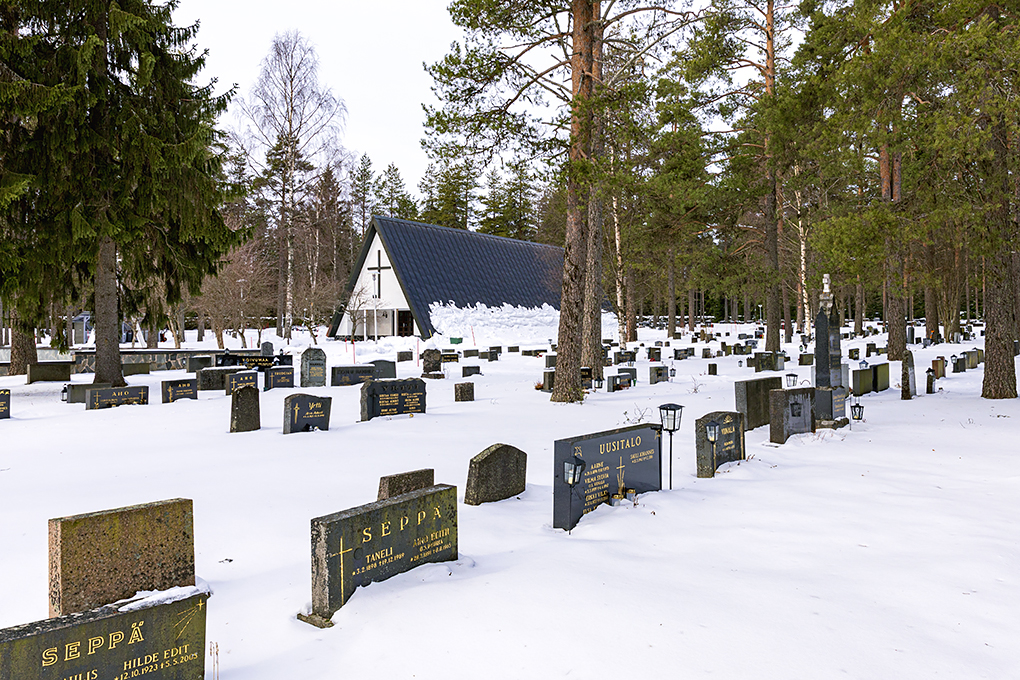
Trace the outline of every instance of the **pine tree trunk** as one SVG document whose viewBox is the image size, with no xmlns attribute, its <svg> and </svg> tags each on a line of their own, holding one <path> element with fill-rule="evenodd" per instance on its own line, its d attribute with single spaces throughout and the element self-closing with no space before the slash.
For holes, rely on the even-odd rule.
<svg viewBox="0 0 1020 680">
<path fill-rule="evenodd" d="M 601 305 L 604 295 L 602 280 L 602 247 L 603 207 L 601 199 L 593 192 L 588 208 L 587 264 L 585 269 L 583 323 L 582 365 L 591 368 L 593 377 L 603 379 Z"/>
<path fill-rule="evenodd" d="M 118 387 L 126 385 L 122 372 L 120 349 L 121 324 L 119 310 L 119 299 L 117 275 L 117 246 L 110 237 L 101 237 L 99 244 L 95 277 L 95 312 L 96 362 L 94 383 L 105 383 Z"/>
<path fill-rule="evenodd" d="M 16 311 L 11 309 L 11 351 L 8 375 L 25 375 L 29 364 L 38 363 L 34 329 L 23 327 Z"/>
<path fill-rule="evenodd" d="M 793 329 L 791 319 L 789 300 L 789 294 L 788 287 L 784 284 L 782 284 L 782 302 L 784 321 L 785 325 L 784 332 L 784 342 L 788 344 L 792 342 Z"/>
<path fill-rule="evenodd" d="M 931 286 L 925 286 L 924 292 L 925 304 L 925 315 L 926 337 L 930 340 L 934 340 L 939 331 L 939 319 L 938 310 L 935 293 Z"/>
<path fill-rule="evenodd" d="M 667 338 L 673 339 L 676 329 L 676 299 L 675 276 L 675 262 L 672 248 L 667 250 Z"/>
<path fill-rule="evenodd" d="M 688 291 L 688 330 L 693 333 L 695 328 L 695 319 L 696 315 L 695 302 L 695 292 L 693 288 L 689 288 Z"/>
<path fill-rule="evenodd" d="M 149 325 L 147 329 L 146 346 L 147 349 L 156 349 L 159 345 L 159 335 L 160 329 L 157 323 L 153 321 Z"/>
</svg>

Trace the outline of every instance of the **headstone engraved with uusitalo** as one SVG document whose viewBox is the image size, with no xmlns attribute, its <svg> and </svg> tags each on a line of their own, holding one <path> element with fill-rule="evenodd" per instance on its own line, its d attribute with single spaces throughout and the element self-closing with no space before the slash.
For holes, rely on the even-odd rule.
<svg viewBox="0 0 1020 680">
<path fill-rule="evenodd" d="M 189 379 L 173 380 L 166 380 L 161 382 L 161 389 L 162 403 L 171 403 L 180 399 L 198 399 L 198 381 L 194 378 Z"/>
<path fill-rule="evenodd" d="M 0 389 L 0 419 L 6 419 L 10 418 L 10 389 Z"/>
<path fill-rule="evenodd" d="M 311 520 L 312 584 L 312 615 L 299 614 L 299 619 L 321 627 L 331 626 L 329 619 L 350 598 L 357 587 L 384 580 L 426 563 L 457 560 L 458 554 L 457 506 L 456 486 L 440 484 Z"/>
<path fill-rule="evenodd" d="M 148 386 L 132 386 L 128 387 L 91 389 L 86 391 L 86 410 L 103 409 L 123 405 L 148 405 Z"/>
<path fill-rule="evenodd" d="M 322 387 L 326 385 L 326 356 L 324 350 L 314 347 L 310 347 L 301 353 L 301 387 Z"/>
<path fill-rule="evenodd" d="M 697 467 L 697 477 L 702 478 L 713 478 L 718 467 L 726 463 L 745 460 L 744 416 L 739 412 L 712 411 L 695 421 Z M 711 422 L 719 423 L 718 440 L 714 444 L 708 440 L 707 425 Z"/>
<path fill-rule="evenodd" d="M 574 527 L 583 515 L 592 511 L 612 497 L 624 497 L 629 490 L 639 493 L 661 490 L 661 432 L 658 426 L 644 424 L 555 441 L 554 450 L 554 494 L 553 527 L 569 530 Z M 583 460 L 585 465 L 580 481 L 572 488 L 565 482 L 563 464 L 576 458 Z"/>
<path fill-rule="evenodd" d="M 307 432 L 315 430 L 328 430 L 331 406 L 331 397 L 325 397 L 300 393 L 286 396 L 284 400 L 284 420 L 283 433 Z"/>
<path fill-rule="evenodd" d="M 364 382 L 361 389 L 361 421 L 368 421 L 375 417 L 422 413 L 426 412 L 426 391 L 424 381 L 418 378 L 382 380 L 372 380 Z"/>
</svg>

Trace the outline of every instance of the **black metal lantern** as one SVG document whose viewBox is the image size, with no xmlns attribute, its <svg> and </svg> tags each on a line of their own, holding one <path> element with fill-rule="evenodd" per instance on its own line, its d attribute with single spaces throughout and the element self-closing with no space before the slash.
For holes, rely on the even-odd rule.
<svg viewBox="0 0 1020 680">
<path fill-rule="evenodd" d="M 859 364 L 859 369 L 864 369 L 868 368 L 869 364 L 866 360 L 861 360 Z"/>
<path fill-rule="evenodd" d="M 850 407 L 852 419 L 856 421 L 861 421 L 863 418 L 864 407 L 859 400 L 857 402 L 853 403 Z"/>
<path fill-rule="evenodd" d="M 738 360 L 738 367 L 743 367 L 743 360 Z"/>
<path fill-rule="evenodd" d="M 672 489 L 672 449 L 673 433 L 679 429 L 684 406 L 672 403 L 660 405 L 660 417 L 662 429 L 668 432 L 670 436 L 669 471 L 670 489 Z"/>
<path fill-rule="evenodd" d="M 573 457 L 564 461 L 564 482 L 570 487 L 570 491 L 568 495 L 568 524 L 573 521 L 572 510 L 573 489 L 579 482 L 586 467 L 586 462 L 579 456 L 575 454 Z M 571 530 L 568 528 L 568 536 Z"/>
<path fill-rule="evenodd" d="M 717 421 L 713 420 L 705 424 L 706 438 L 712 446 L 713 472 L 718 466 L 717 462 L 716 449 L 717 442 L 721 434 L 721 425 Z"/>
<path fill-rule="evenodd" d="M 798 377 L 796 373 L 787 373 L 786 376 L 786 386 L 790 388 L 797 386 L 797 381 Z"/>
<path fill-rule="evenodd" d="M 676 375 L 676 371 L 675 367 L 671 366 L 669 370 L 669 377 L 673 379 Z"/>
<path fill-rule="evenodd" d="M 604 379 L 601 377 L 596 377 L 593 379 L 594 389 L 597 390 L 602 389 L 604 384 Z"/>
</svg>

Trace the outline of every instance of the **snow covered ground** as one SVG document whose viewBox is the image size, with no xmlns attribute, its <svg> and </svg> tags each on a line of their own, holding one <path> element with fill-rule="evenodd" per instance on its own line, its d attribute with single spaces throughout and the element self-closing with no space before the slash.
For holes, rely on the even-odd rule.
<svg viewBox="0 0 1020 680">
<path fill-rule="evenodd" d="M 758 377 L 735 356 L 716 359 L 720 375 L 707 376 L 707 359 L 678 360 L 674 382 L 648 386 L 648 362 L 638 361 L 640 383 L 630 391 L 590 394 L 583 405 L 554 404 L 533 386 L 542 378 L 543 359 L 505 353 L 474 377 L 476 402 L 454 403 L 453 386 L 468 360 L 446 365 L 450 380 L 427 382 L 427 414 L 359 421 L 359 387 L 297 389 L 333 397 L 331 430 L 282 436 L 284 389 L 261 394 L 262 430 L 229 435 L 229 397 L 202 391 L 199 400 L 92 411 L 59 402 L 60 383 L 24 384 L 24 377 L 0 377 L 12 394 L 12 419 L 0 424 L 0 629 L 47 617 L 47 519 L 181 496 L 194 499 L 197 574 L 211 586 L 207 640 L 217 643 L 222 680 L 266 680 L 353 677 L 470 679 L 631 676 L 657 678 L 1020 678 L 1020 532 L 1020 401 L 980 400 L 981 369 L 940 379 L 938 394 L 900 401 L 898 361 L 891 366 L 891 390 L 864 397 L 865 421 L 840 430 L 795 436 L 783 446 L 769 444 L 767 426 L 746 433 L 748 461 L 727 466 L 713 479 L 696 479 L 693 422 L 707 411 L 734 409 L 733 380 Z M 294 618 L 311 605 L 309 519 L 375 500 L 379 476 L 430 466 L 438 482 L 464 487 L 469 458 L 499 441 L 528 452 L 528 489 L 521 497 L 478 507 L 459 504 L 459 561 L 426 566 L 359 590 L 322 631 Z M 553 442 L 561 438 L 657 419 L 657 406 L 671 400 L 686 406 L 674 443 L 674 488 L 587 514 L 570 535 L 551 527 Z M 459 348 L 495 344 L 539 347 L 555 334 L 555 315 L 475 314 L 436 310 L 436 327 L 466 340 Z M 414 339 L 393 338 L 374 343 L 323 342 L 331 365 L 395 357 L 396 350 L 426 348 Z M 932 359 L 976 346 L 972 343 L 915 350 L 919 390 Z M 159 380 L 187 377 L 180 371 L 128 377 L 129 384 L 147 384 L 157 403 Z M 417 363 L 399 363 L 400 378 L 420 374 Z M 641 343 L 665 339 L 664 332 L 641 329 Z M 716 325 L 733 340 L 750 326 Z M 310 340 L 302 334 L 289 348 L 297 353 Z M 805 381 L 810 368 L 791 367 Z M 864 339 L 843 343 L 864 350 Z"/>
</svg>

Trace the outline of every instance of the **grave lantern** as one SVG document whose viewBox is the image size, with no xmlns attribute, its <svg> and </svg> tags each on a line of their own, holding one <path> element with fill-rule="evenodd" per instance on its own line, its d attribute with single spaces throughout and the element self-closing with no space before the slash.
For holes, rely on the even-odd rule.
<svg viewBox="0 0 1020 680">
<path fill-rule="evenodd" d="M 669 376 L 672 380 L 676 375 L 676 371 L 675 367 L 671 366 L 669 370 Z"/>
<path fill-rule="evenodd" d="M 954 354 L 950 356 L 951 362 L 951 364 L 955 366 L 956 363 L 958 359 L 958 356 Z"/>
<path fill-rule="evenodd" d="M 925 370 L 927 379 L 926 384 L 926 394 L 933 394 L 934 392 L 935 372 L 933 368 L 929 368 Z"/>
<path fill-rule="evenodd" d="M 684 406 L 672 403 L 668 403 L 659 406 L 662 429 L 668 432 L 670 436 L 669 474 L 670 480 L 670 489 L 672 489 L 672 447 L 673 433 L 679 429 Z"/>
<path fill-rule="evenodd" d="M 796 386 L 798 377 L 796 373 L 787 373 L 786 376 L 786 383 L 787 387 L 791 388 Z"/>
<path fill-rule="evenodd" d="M 717 468 L 716 451 L 716 445 L 721 433 L 721 426 L 717 421 L 713 420 L 705 424 L 706 432 L 706 438 L 712 446 L 713 458 L 713 469 Z"/>
<path fill-rule="evenodd" d="M 738 360 L 738 367 L 743 367 L 743 360 Z"/>
<path fill-rule="evenodd" d="M 604 384 L 604 379 L 601 377 L 595 377 L 593 380 L 594 388 L 596 391 L 602 389 Z"/>
<path fill-rule="evenodd" d="M 850 405 L 852 419 L 856 421 L 861 421 L 863 418 L 864 407 L 862 403 L 861 405 L 859 398 L 858 401 Z"/>
<path fill-rule="evenodd" d="M 861 369 L 865 369 L 869 366 L 867 361 L 865 360 L 861 360 L 859 364 L 859 368 Z"/>
<path fill-rule="evenodd" d="M 572 518 L 572 509 L 573 487 L 580 481 L 582 473 L 586 467 L 586 462 L 580 457 L 575 454 L 573 458 L 564 461 L 564 480 L 572 490 L 568 496 L 568 517 Z M 570 529 L 568 529 L 568 536 L 570 533 Z"/>
</svg>

